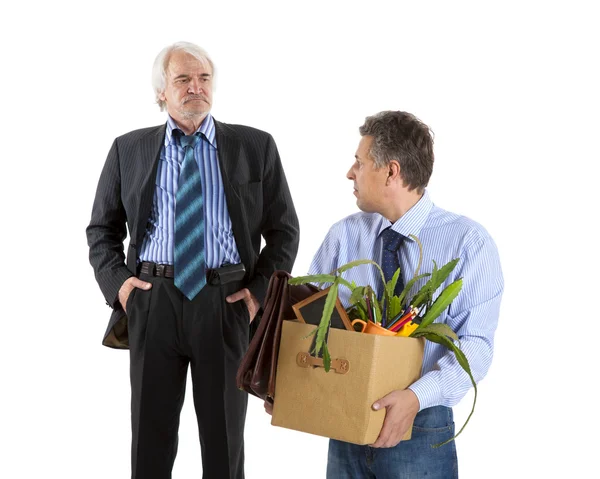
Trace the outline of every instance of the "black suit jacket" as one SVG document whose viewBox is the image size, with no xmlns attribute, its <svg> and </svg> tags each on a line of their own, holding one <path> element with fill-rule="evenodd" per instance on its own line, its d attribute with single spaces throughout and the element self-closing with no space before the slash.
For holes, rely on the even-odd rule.
<svg viewBox="0 0 600 479">
<path fill-rule="evenodd" d="M 299 225 L 275 142 L 269 133 L 241 125 L 231 125 L 215 121 L 218 158 L 233 231 L 241 259 L 247 269 L 246 286 L 262 304 L 271 274 L 278 269 L 291 271 L 297 252 L 299 240 Z M 138 251 L 144 235 L 152 206 L 158 162 L 164 142 L 166 125 L 132 131 L 116 139 L 113 144 L 100 177 L 92 212 L 91 221 L 86 230 L 91 260 L 96 279 L 108 304 L 113 310 L 103 342 L 105 346 L 128 349 L 127 318 L 118 300 L 118 292 L 124 281 L 136 273 Z M 123 249 L 128 227 L 130 240 L 126 257 Z M 261 235 L 265 238 L 266 246 L 260 251 Z"/>
</svg>

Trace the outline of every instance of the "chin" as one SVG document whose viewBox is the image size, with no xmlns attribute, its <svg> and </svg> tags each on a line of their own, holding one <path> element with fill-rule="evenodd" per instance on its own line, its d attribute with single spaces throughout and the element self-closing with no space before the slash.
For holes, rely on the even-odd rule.
<svg viewBox="0 0 600 479">
<path fill-rule="evenodd" d="M 186 110 L 182 112 L 182 116 L 187 119 L 193 119 L 203 115 L 206 115 L 208 112 L 208 110 Z"/>
<path fill-rule="evenodd" d="M 359 200 L 357 200 L 356 203 L 357 207 L 362 211 L 367 213 L 371 213 L 372 211 L 372 209 L 368 207 L 370 206 L 364 204 L 364 203 Z"/>
</svg>

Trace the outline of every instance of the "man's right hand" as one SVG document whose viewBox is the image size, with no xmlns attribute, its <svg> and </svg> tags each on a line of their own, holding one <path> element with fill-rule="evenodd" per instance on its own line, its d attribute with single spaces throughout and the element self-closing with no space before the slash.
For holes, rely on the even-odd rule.
<svg viewBox="0 0 600 479">
<path fill-rule="evenodd" d="M 119 290 L 118 295 L 119 301 L 124 311 L 126 312 L 126 307 L 127 301 L 130 295 L 134 288 L 139 288 L 145 290 L 151 289 L 152 285 L 151 283 L 143 281 L 134 276 L 132 276 L 125 281 Z"/>
<path fill-rule="evenodd" d="M 273 404 L 268 401 L 265 401 L 264 404 L 264 408 L 266 412 L 270 415 L 272 415 L 273 411 Z"/>
</svg>

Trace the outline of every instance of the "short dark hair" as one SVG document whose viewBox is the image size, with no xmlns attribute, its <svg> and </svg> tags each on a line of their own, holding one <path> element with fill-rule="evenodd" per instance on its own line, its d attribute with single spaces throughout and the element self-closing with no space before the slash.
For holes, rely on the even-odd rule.
<svg viewBox="0 0 600 479">
<path fill-rule="evenodd" d="M 432 173 L 434 160 L 433 143 L 433 133 L 430 128 L 413 115 L 402 111 L 384 111 L 365 118 L 365 122 L 359 129 L 361 136 L 372 136 L 374 139 L 370 150 L 370 154 L 374 161 L 376 168 L 386 167 L 392 160 L 396 160 L 400 163 L 401 174 L 404 184 L 410 190 L 417 189 L 420 194 L 427 185 Z"/>
</svg>

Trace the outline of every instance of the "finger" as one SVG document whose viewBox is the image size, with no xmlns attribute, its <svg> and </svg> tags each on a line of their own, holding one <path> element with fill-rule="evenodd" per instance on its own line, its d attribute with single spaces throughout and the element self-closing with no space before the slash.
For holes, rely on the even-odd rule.
<svg viewBox="0 0 600 479">
<path fill-rule="evenodd" d="M 265 400 L 264 407 L 265 411 L 270 415 L 272 415 L 273 411 L 273 405 L 270 403 L 266 401 Z"/>
<path fill-rule="evenodd" d="M 232 303 L 240 300 L 245 298 L 249 294 L 249 290 L 246 288 L 243 289 L 227 297 L 226 300 L 228 303 Z"/>
<path fill-rule="evenodd" d="M 151 283 L 143 281 L 135 277 L 132 277 L 131 284 L 132 286 L 140 289 L 147 290 L 151 289 L 152 285 Z"/>
<path fill-rule="evenodd" d="M 373 403 L 372 408 L 376 411 L 389 406 L 393 405 L 394 401 L 395 393 L 395 391 L 392 392 Z"/>
<path fill-rule="evenodd" d="M 384 423 L 377 440 L 372 447 L 380 448 L 385 446 L 389 439 L 392 432 L 392 425 L 390 420 L 386 417 Z"/>
<path fill-rule="evenodd" d="M 260 307 L 260 303 L 256 297 L 248 290 L 248 296 L 250 301 L 251 301 L 257 311 Z"/>
</svg>

